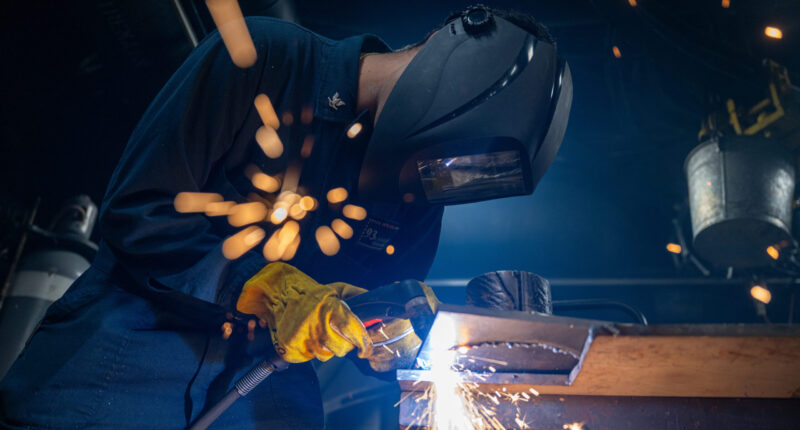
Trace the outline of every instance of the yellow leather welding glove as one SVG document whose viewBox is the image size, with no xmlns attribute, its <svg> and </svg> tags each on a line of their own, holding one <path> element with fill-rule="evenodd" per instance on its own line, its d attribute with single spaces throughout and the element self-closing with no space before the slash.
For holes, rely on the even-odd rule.
<svg viewBox="0 0 800 430">
<path fill-rule="evenodd" d="M 415 332 L 409 319 L 395 319 L 384 323 L 378 323 L 369 327 L 368 332 L 373 345 L 373 352 L 368 358 L 371 368 L 378 372 L 384 372 L 402 368 L 410 368 L 413 364 L 423 340 Z M 414 317 L 421 320 L 427 318 L 431 323 L 439 302 L 432 290 L 426 284 L 419 282 L 425 293 L 427 303 L 418 303 L 416 307 L 418 314 Z M 399 336 L 404 336 L 396 341 L 390 341 Z"/>
<path fill-rule="evenodd" d="M 342 282 L 323 285 L 318 283 L 293 266 L 278 262 L 268 265 L 257 274 L 247 281 L 237 302 L 239 312 L 256 315 L 268 324 L 275 349 L 284 360 L 291 363 L 305 362 L 314 358 L 325 361 L 334 356 L 344 356 L 354 348 L 358 348 L 358 357 L 367 358 L 373 350 L 367 331 L 361 322 L 342 300 L 367 291 Z"/>
</svg>

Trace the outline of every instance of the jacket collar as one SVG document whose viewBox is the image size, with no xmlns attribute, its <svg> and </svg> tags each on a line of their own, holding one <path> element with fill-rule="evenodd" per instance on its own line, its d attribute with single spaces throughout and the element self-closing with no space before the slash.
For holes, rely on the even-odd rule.
<svg viewBox="0 0 800 430">
<path fill-rule="evenodd" d="M 359 67 L 361 52 L 389 52 L 390 48 L 380 39 L 373 35 L 359 35 L 332 42 L 328 49 L 323 50 L 322 57 L 323 72 L 316 103 L 314 116 L 325 120 L 337 122 L 350 122 L 355 118 L 358 89 Z"/>
</svg>

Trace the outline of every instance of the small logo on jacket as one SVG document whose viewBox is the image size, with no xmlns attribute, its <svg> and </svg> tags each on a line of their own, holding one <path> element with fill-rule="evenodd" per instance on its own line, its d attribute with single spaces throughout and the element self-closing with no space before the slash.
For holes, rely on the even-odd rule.
<svg viewBox="0 0 800 430">
<path fill-rule="evenodd" d="M 338 110 L 338 108 L 345 105 L 346 103 L 342 100 L 341 99 L 338 92 L 337 92 L 331 97 L 327 97 L 328 101 L 329 107 L 335 110 Z"/>
</svg>

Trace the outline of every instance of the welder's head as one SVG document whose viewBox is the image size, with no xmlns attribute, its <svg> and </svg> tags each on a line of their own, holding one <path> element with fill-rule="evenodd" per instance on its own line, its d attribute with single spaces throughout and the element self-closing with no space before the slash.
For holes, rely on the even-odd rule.
<svg viewBox="0 0 800 430">
<path fill-rule="evenodd" d="M 378 200 L 402 200 L 433 204 L 458 204 L 531 193 L 555 156 L 564 135 L 572 100 L 572 83 L 568 64 L 556 55 L 555 45 L 545 28 L 530 20 L 522 22 L 517 16 L 478 5 L 451 16 L 443 27 L 427 40 L 399 78 L 382 110 L 367 148 L 359 179 L 359 198 Z"/>
</svg>

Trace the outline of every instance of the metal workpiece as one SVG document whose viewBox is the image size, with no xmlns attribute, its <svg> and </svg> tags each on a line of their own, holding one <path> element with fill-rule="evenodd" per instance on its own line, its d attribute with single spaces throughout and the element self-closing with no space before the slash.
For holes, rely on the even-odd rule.
<svg viewBox="0 0 800 430">
<path fill-rule="evenodd" d="M 796 180 L 794 159 L 781 144 L 767 139 L 749 136 L 741 137 L 732 136 L 706 141 L 695 148 L 686 158 L 685 169 L 688 185 L 692 227 L 695 249 L 698 255 L 719 266 L 742 268 L 764 266 L 771 261 L 766 251 L 768 246 L 787 247 L 792 240 L 790 232 L 793 199 Z"/>
<path fill-rule="evenodd" d="M 755 429 L 794 430 L 800 420 L 800 399 L 706 398 L 645 397 L 623 396 L 606 397 L 598 396 L 584 396 L 534 395 L 529 393 L 525 399 L 516 392 L 500 392 L 477 397 L 478 407 L 492 408 L 496 412 L 494 416 L 501 427 L 474 427 L 479 428 L 492 428 L 544 430 L 580 429 L 585 430 L 636 430 L 649 429 L 672 430 L 703 429 L 750 430 Z M 431 407 L 430 399 L 422 397 L 422 393 L 404 393 L 405 400 L 399 404 L 399 424 L 402 429 L 428 429 L 433 428 L 429 420 L 419 418 L 428 416 L 427 412 Z M 496 405 L 489 395 L 499 400 Z M 518 399 L 512 404 L 508 398 Z"/>
<path fill-rule="evenodd" d="M 447 405 L 462 402 L 466 411 L 479 411 L 476 428 L 506 428 L 561 429 L 576 422 L 583 430 L 655 428 L 673 429 L 702 428 L 749 429 L 754 428 L 794 429 L 800 417 L 800 326 L 736 324 L 672 325 L 618 324 L 521 312 L 443 305 L 438 312 L 429 336 L 421 349 L 417 368 L 397 371 L 398 381 L 403 392 L 399 403 L 401 428 L 429 428 L 443 382 L 459 387 L 457 396 L 449 395 Z M 437 365 L 435 359 L 453 360 L 451 367 Z"/>
<path fill-rule="evenodd" d="M 542 383 L 567 384 L 574 378 L 595 331 L 609 325 L 605 322 L 547 315 L 533 312 L 510 311 L 441 304 L 438 310 L 430 332 L 419 352 L 417 361 L 419 370 L 398 370 L 398 379 L 402 382 L 407 379 L 413 382 L 426 378 L 425 367 L 443 351 L 454 350 L 454 366 L 481 376 L 475 376 L 482 382 L 507 383 L 511 382 L 537 384 Z"/>
</svg>

